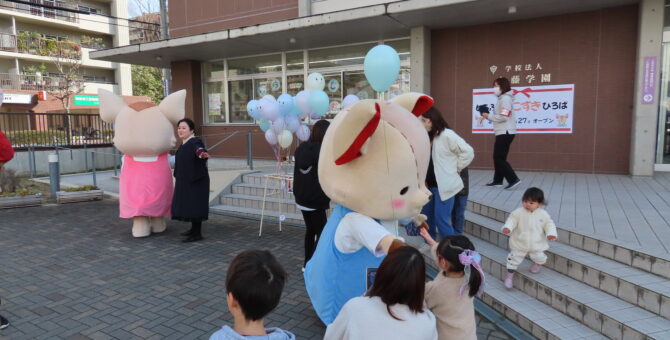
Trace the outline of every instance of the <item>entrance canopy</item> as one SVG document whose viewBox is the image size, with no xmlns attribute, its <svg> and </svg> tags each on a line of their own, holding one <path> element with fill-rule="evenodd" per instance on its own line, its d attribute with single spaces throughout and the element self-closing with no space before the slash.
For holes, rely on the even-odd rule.
<svg viewBox="0 0 670 340">
<path fill-rule="evenodd" d="M 425 26 L 434 29 L 492 23 L 534 18 L 567 13 L 580 12 L 637 3 L 637 0 L 517 0 L 513 1 L 499 0 L 408 0 L 286 20 L 277 22 L 224 30 L 215 32 L 90 52 L 91 58 L 101 60 L 169 68 L 171 61 L 196 60 L 202 61 L 225 58 L 348 44 L 409 36 L 411 27 Z M 516 12 L 509 10 L 511 5 L 515 6 Z"/>
</svg>

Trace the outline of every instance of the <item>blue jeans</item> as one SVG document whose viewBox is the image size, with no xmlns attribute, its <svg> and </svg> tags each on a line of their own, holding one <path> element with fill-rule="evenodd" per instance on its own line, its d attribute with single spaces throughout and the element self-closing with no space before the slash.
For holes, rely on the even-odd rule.
<svg viewBox="0 0 670 340">
<path fill-rule="evenodd" d="M 461 195 L 457 194 L 454 198 L 454 205 L 452 215 L 452 225 L 454 230 L 456 234 L 462 235 L 465 221 L 464 214 L 466 209 L 467 203 L 467 199 L 468 195 Z"/>
<path fill-rule="evenodd" d="M 436 231 L 439 231 L 440 236 L 443 237 L 456 234 L 451 224 L 452 216 L 452 211 L 454 204 L 454 196 L 444 201 L 442 201 L 437 187 L 430 187 L 429 190 L 431 191 L 432 195 L 429 202 L 423 207 L 421 213 L 427 216 L 427 222 L 429 226 L 429 233 L 435 240 L 437 235 Z"/>
</svg>

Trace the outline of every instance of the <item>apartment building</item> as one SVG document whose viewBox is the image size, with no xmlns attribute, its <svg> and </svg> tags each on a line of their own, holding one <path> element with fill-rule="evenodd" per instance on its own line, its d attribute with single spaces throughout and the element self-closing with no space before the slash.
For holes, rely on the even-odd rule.
<svg viewBox="0 0 670 340">
<path fill-rule="evenodd" d="M 130 65 L 121 63 L 89 59 L 89 52 L 129 44 L 129 25 L 127 20 L 115 18 L 127 18 L 127 0 L 98 0 L 66 1 L 50 0 L 12 1 L 0 0 L 0 86 L 4 92 L 4 100 L 0 111 L 7 112 L 55 112 L 63 109 L 53 98 L 38 96 L 39 91 L 48 91 L 64 80 L 54 64 L 52 56 L 57 47 L 80 51 L 81 59 L 80 74 L 83 79 L 84 90 L 81 95 L 95 95 L 98 89 L 105 89 L 126 96 L 132 95 L 132 87 Z M 72 110 L 94 110 L 96 105 L 84 105 L 84 101 L 78 101 L 78 105 L 73 103 Z"/>
</svg>

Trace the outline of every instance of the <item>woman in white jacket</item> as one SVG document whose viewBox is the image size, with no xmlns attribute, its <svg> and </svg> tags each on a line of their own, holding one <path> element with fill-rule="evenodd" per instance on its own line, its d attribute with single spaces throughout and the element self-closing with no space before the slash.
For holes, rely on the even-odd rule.
<svg viewBox="0 0 670 340">
<path fill-rule="evenodd" d="M 422 214 L 426 215 L 430 234 L 435 240 L 437 227 L 441 237 L 457 234 L 451 224 L 454 205 L 454 196 L 462 189 L 464 185 L 459 173 L 471 163 L 474 157 L 474 151 L 472 147 L 452 130 L 443 118 L 441 112 L 433 107 L 423 114 L 421 118 L 431 140 L 431 157 L 426 178 L 426 185 L 432 194 L 430 201 L 423 207 Z"/>
</svg>

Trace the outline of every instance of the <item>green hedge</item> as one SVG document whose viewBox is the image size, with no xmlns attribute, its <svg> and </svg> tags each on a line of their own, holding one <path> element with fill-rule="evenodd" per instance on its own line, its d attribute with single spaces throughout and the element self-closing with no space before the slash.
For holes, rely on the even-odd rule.
<svg viewBox="0 0 670 340">
<path fill-rule="evenodd" d="M 6 135 L 13 146 L 43 145 L 64 144 L 68 144 L 67 135 L 66 131 L 50 130 L 46 131 L 30 130 L 16 130 L 12 131 L 5 131 Z"/>
</svg>

